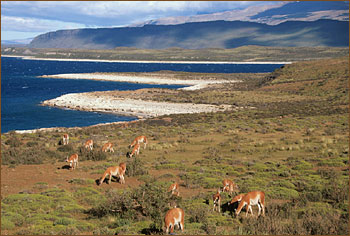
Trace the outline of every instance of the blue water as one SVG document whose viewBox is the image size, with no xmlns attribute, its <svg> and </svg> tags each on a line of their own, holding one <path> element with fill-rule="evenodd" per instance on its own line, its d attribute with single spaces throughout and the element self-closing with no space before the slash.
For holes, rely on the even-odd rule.
<svg viewBox="0 0 350 236">
<path fill-rule="evenodd" d="M 95 91 L 118 90 L 134 90 L 142 88 L 179 88 L 184 86 L 172 85 L 152 85 L 102 81 L 40 78 L 36 76 L 45 75 L 71 73 L 114 72 L 150 72 L 164 70 L 195 72 L 218 73 L 225 73 L 270 72 L 281 66 L 273 64 L 263 65 L 211 64 L 189 64 L 135 63 L 82 62 L 70 61 L 24 60 L 20 58 L 1 57 L 1 132 L 4 133 L 13 130 L 22 130 L 53 127 L 76 127 L 87 126 L 99 123 L 103 123 L 119 121 L 128 121 L 136 119 L 135 117 L 119 116 L 111 114 L 78 111 L 53 108 L 39 105 L 42 101 L 54 98 L 69 93 L 74 93 Z"/>
</svg>

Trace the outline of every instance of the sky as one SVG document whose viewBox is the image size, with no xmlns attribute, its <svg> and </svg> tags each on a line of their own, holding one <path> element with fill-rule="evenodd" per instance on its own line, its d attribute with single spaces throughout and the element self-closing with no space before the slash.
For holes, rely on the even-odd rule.
<svg viewBox="0 0 350 236">
<path fill-rule="evenodd" d="M 61 29 L 91 28 L 106 27 L 122 27 L 149 20 L 172 16 L 187 16 L 199 14 L 211 13 L 237 9 L 243 9 L 253 5 L 266 4 L 278 4 L 278 2 L 254 1 L 1 1 L 1 40 L 25 39 L 34 37 L 40 34 Z"/>
</svg>

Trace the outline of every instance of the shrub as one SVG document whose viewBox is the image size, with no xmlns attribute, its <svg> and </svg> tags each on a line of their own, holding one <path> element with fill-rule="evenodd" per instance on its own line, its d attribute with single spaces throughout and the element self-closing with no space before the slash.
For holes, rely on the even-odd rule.
<svg viewBox="0 0 350 236">
<path fill-rule="evenodd" d="M 129 158 L 126 163 L 126 167 L 127 166 L 125 174 L 130 177 L 132 176 L 147 175 L 148 173 L 147 169 L 144 164 L 144 163 L 141 159 L 137 157 L 132 157 L 134 158 Z"/>
<path fill-rule="evenodd" d="M 87 148 L 81 147 L 79 151 L 79 160 L 88 160 L 99 161 L 106 160 L 107 158 L 107 154 L 96 148 L 91 151 L 86 149 Z"/>
<path fill-rule="evenodd" d="M 22 143 L 21 142 L 17 137 L 10 137 L 9 139 L 5 141 L 5 144 L 10 146 L 11 147 L 20 147 Z"/>
<path fill-rule="evenodd" d="M 63 145 L 58 147 L 57 150 L 58 151 L 68 153 L 70 153 L 74 151 L 72 144 L 67 144 L 69 145 Z"/>
<path fill-rule="evenodd" d="M 106 215 L 114 215 L 121 218 L 126 219 L 140 220 L 144 217 L 149 217 L 153 221 L 155 229 L 162 230 L 163 219 L 165 212 L 169 209 L 168 204 L 171 197 L 166 190 L 167 190 L 167 186 L 158 182 L 148 182 L 138 188 L 130 190 L 124 190 L 122 194 L 118 191 L 110 191 L 106 193 L 106 200 L 98 206 L 87 211 L 88 214 L 98 217 L 102 217 Z M 179 204 L 181 199 L 178 199 L 177 207 Z"/>
</svg>

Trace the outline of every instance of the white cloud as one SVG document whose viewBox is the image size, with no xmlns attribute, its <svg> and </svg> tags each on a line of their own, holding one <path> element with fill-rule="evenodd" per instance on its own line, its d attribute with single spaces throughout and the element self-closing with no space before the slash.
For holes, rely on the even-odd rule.
<svg viewBox="0 0 350 236">
<path fill-rule="evenodd" d="M 52 20 L 46 20 L 34 18 L 21 17 L 3 16 L 1 18 L 1 30 L 8 31 L 31 32 L 44 32 L 52 30 L 66 29 L 81 28 L 86 26 L 84 25 L 70 22 L 70 23 L 60 21 Z"/>
<path fill-rule="evenodd" d="M 199 13 L 209 13 L 247 7 L 247 6 L 261 4 L 276 4 L 279 2 L 271 3 L 267 2 L 237 1 L 1 1 L 1 15 L 2 31 L 35 32 L 43 33 L 60 29 L 64 29 L 90 27 L 109 27 L 124 26 L 148 20 L 172 16 L 184 16 L 195 15 Z"/>
</svg>

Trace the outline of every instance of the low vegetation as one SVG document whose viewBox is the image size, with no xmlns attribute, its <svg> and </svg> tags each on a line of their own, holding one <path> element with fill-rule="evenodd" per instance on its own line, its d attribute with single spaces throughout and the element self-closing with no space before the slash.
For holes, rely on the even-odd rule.
<svg viewBox="0 0 350 236">
<path fill-rule="evenodd" d="M 71 135 L 71 143 L 66 146 L 58 145 L 63 132 L 59 131 L 20 134 L 12 132 L 1 135 L 2 163 L 15 170 L 19 165 L 56 163 L 64 161 L 67 155 L 77 151 L 82 157 L 80 165 L 76 171 L 77 177 L 67 179 L 70 188 L 60 184 L 53 188 L 42 182 L 24 188 L 33 189 L 32 193 L 10 194 L 2 197 L 1 212 L 1 226 L 3 234 L 163 234 L 164 226 L 163 220 L 166 211 L 175 205 L 185 210 L 185 234 L 215 234 L 226 235 L 247 234 L 348 235 L 349 205 L 349 146 L 348 139 L 349 119 L 348 57 L 297 63 L 285 66 L 270 74 L 249 79 L 242 78 L 241 83 L 215 87 L 193 92 L 160 90 L 153 93 L 145 93 L 148 99 L 182 102 L 230 104 L 241 108 L 234 111 L 200 114 L 183 114 L 166 116 L 133 123 L 127 127 L 112 125 L 65 130 Z M 234 206 L 226 204 L 233 198 L 227 193 L 222 193 L 222 213 L 212 212 L 212 197 L 225 177 L 231 179 L 239 186 L 239 193 L 246 193 L 253 190 L 263 190 L 266 194 L 266 217 L 245 217 L 244 210 L 238 217 L 234 217 Z M 124 186 L 115 180 L 110 185 L 96 186 L 95 179 L 108 167 L 122 162 L 128 163 Z M 142 134 L 149 138 L 147 149 L 141 148 L 140 155 L 133 159 L 125 158 L 129 143 L 137 136 Z M 171 196 L 166 190 L 174 180 L 180 184 L 180 197 Z M 115 144 L 115 153 L 103 153 L 99 151 L 106 139 Z M 81 149 L 84 141 L 93 138 L 96 145 L 92 153 Z M 257 212 L 256 205 L 253 209 L 255 216 Z"/>
<path fill-rule="evenodd" d="M 1 48 L 1 55 L 9 55 L 32 56 L 38 58 L 58 58 L 81 59 L 119 60 L 126 60 L 147 61 L 151 60 L 162 61 L 246 61 L 299 61 L 324 58 L 331 58 L 349 55 L 349 47 L 276 47 L 254 46 L 245 46 L 229 49 L 214 48 L 204 49 L 187 49 L 179 48 L 157 49 L 142 49 L 126 47 L 118 47 L 112 50 L 95 50 L 73 49 L 53 49 L 9 47 L 5 46 Z"/>
</svg>

